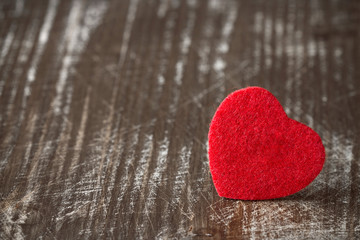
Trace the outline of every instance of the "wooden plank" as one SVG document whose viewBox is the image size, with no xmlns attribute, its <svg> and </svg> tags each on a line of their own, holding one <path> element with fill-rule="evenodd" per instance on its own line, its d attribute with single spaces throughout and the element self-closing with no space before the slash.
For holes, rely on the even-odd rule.
<svg viewBox="0 0 360 240">
<path fill-rule="evenodd" d="M 360 173 L 359 169 L 360 117 L 359 46 L 360 6 L 358 1 L 284 1 L 219 1 L 177 1 L 53 0 L 15 1 L 5 0 L 0 5 L 0 239 L 70 239 L 74 238 L 157 239 L 169 238 L 190 239 L 219 238 L 269 239 L 360 239 Z M 327 155 L 325 166 L 318 178 L 307 188 L 289 197 L 268 201 L 238 201 L 220 198 L 214 188 L 208 166 L 207 149 L 207 134 L 210 121 L 218 105 L 227 94 L 239 88 L 256 85 L 267 88 L 277 96 L 289 116 L 310 126 L 322 137 Z"/>
</svg>

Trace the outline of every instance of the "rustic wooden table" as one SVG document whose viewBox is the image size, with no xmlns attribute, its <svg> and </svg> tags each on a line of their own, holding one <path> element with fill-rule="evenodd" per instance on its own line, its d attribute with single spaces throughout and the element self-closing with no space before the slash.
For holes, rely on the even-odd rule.
<svg viewBox="0 0 360 240">
<path fill-rule="evenodd" d="M 226 239 L 353 239 L 360 238 L 360 20 L 360 1 L 284 1 L 161 0 L 157 1 L 79 0 L 1 0 L 0 7 L 0 239 L 164 239 Z M 289 116 L 310 126 L 322 137 L 327 156 L 323 171 L 313 183 L 295 195 L 271 201 L 237 201 L 220 198 L 214 188 L 208 166 L 207 149 L 207 134 L 210 121 L 218 105 L 229 92 L 251 85 L 266 87 L 278 98 Z"/>
</svg>

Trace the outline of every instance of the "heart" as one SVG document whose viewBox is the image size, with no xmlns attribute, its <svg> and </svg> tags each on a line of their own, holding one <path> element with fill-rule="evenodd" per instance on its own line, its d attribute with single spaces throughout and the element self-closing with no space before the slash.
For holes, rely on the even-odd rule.
<svg viewBox="0 0 360 240">
<path fill-rule="evenodd" d="M 321 171 L 325 160 L 325 150 L 319 135 L 309 127 L 288 117 L 277 99 L 268 90 L 258 87 L 249 87 L 232 92 L 219 106 L 211 122 L 209 133 L 209 164 L 214 184 L 219 196 L 232 199 L 253 200 L 263 200 L 284 197 L 296 193 L 311 183 Z"/>
</svg>

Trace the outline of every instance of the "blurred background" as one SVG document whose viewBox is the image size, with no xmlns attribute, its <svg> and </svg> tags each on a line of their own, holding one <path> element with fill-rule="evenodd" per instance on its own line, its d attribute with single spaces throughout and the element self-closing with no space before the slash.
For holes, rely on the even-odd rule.
<svg viewBox="0 0 360 240">
<path fill-rule="evenodd" d="M 0 239 L 100 239 L 176 239 L 234 239 L 360 239 L 360 174 L 359 170 L 360 98 L 360 1 L 304 0 L 242 1 L 196 0 L 0 0 Z M 322 137 L 327 156 L 323 171 L 311 185 L 298 193 L 287 198 L 269 201 L 236 201 L 220 198 L 214 188 L 208 166 L 207 149 L 207 135 L 210 121 L 218 105 L 230 92 L 248 86 L 261 86 L 271 91 L 279 100 L 289 116 L 310 126 Z"/>
</svg>

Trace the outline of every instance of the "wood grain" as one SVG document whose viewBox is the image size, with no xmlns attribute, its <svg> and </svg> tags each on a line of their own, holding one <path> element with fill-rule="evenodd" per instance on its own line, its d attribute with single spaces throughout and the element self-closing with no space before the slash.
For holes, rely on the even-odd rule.
<svg viewBox="0 0 360 240">
<path fill-rule="evenodd" d="M 360 109 L 360 2 L 353 0 L 314 1 L 277 0 L 273 1 L 167 0 L 152 1 L 80 0 L 67 1 L 53 0 L 2 0 L 0 6 L 0 239 L 7 239 L 286 239 L 360 239 Z M 207 149 L 207 134 L 210 121 L 218 105 L 227 94 L 237 89 L 255 85 L 267 88 L 280 100 L 289 116 L 314 128 L 323 139 L 327 155 L 325 166 L 318 178 L 307 188 L 287 198 L 268 201 L 237 201 L 220 198 L 214 188 L 208 166 Z"/>
</svg>

